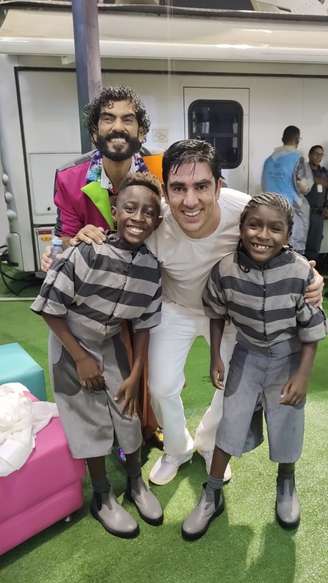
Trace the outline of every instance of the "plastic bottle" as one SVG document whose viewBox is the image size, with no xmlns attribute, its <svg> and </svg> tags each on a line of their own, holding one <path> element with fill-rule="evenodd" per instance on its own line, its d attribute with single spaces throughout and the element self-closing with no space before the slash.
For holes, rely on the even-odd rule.
<svg viewBox="0 0 328 583">
<path fill-rule="evenodd" d="M 57 256 L 62 254 L 63 252 L 63 243 L 62 239 L 56 236 L 55 235 L 52 239 L 51 251 L 50 255 L 53 261 L 54 260 L 55 260 Z"/>
</svg>

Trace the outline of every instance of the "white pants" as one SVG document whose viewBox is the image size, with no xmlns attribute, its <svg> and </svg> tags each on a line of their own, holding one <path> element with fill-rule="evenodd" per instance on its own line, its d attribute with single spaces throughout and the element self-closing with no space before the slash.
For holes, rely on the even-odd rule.
<svg viewBox="0 0 328 583">
<path fill-rule="evenodd" d="M 209 320 L 204 314 L 172 303 L 163 303 L 161 324 L 150 331 L 149 359 L 149 384 L 153 409 L 159 423 L 163 429 L 165 452 L 171 455 L 183 455 L 192 451 L 194 447 L 201 450 L 210 450 L 214 448 L 217 425 L 222 415 L 223 391 L 215 390 L 211 405 L 205 413 L 196 431 L 195 444 L 186 426 L 183 404 L 180 395 L 185 382 L 184 369 L 187 357 L 191 347 L 196 337 L 203 336 L 209 344 Z M 222 344 L 222 356 L 225 366 L 225 377 L 227 377 L 228 368 L 235 341 L 235 330 L 233 326 L 227 326 L 224 333 Z"/>
</svg>

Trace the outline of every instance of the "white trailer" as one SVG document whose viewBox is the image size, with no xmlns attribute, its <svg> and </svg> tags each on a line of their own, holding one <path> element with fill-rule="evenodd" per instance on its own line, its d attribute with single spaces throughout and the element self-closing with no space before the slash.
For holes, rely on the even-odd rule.
<svg viewBox="0 0 328 583">
<path fill-rule="evenodd" d="M 283 128 L 291 124 L 300 126 L 302 134 L 301 148 L 306 156 L 310 145 L 322 144 L 328 155 L 328 17 L 314 16 L 307 20 L 294 16 L 244 13 L 179 9 L 168 18 L 162 7 L 118 6 L 99 7 L 100 42 L 104 85 L 126 83 L 141 95 L 151 116 L 152 126 L 146 147 L 153 152 L 163 151 L 173 141 L 186 137 L 196 136 L 212 140 L 223 153 L 225 178 L 229 186 L 254 194 L 259 191 L 263 161 L 280 142 Z M 4 185 L 0 210 L 1 243 L 6 238 L 11 261 L 24 271 L 37 271 L 43 246 L 47 244 L 56 215 L 53 199 L 53 183 L 55 168 L 80 155 L 80 138 L 74 60 L 72 17 L 69 7 L 63 3 L 27 2 L 5 2 L 0 5 L 0 152 L 4 177 Z M 328 253 L 328 235 L 321 250 Z"/>
</svg>

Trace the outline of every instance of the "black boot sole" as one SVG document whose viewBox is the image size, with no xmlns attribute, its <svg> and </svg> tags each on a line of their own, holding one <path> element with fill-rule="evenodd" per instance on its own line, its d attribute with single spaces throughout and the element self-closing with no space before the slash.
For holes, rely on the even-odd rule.
<svg viewBox="0 0 328 583">
<path fill-rule="evenodd" d="M 280 526 L 285 529 L 288 530 L 290 530 L 298 528 L 301 518 L 300 520 L 300 516 L 295 522 L 289 523 L 284 522 L 280 517 L 277 511 L 277 506 L 275 509 L 275 513 L 276 519 Z"/>
<path fill-rule="evenodd" d="M 182 526 L 181 530 L 181 532 L 183 539 L 189 541 L 193 541 L 198 539 L 202 537 L 207 531 L 212 521 L 223 513 L 225 507 L 223 501 L 222 505 L 220 505 L 216 511 L 211 517 L 208 522 L 205 528 L 200 531 L 191 534 L 184 531 Z"/>
<path fill-rule="evenodd" d="M 116 531 L 111 528 L 102 520 L 97 511 L 97 510 L 90 506 L 90 511 L 92 515 L 103 527 L 106 531 L 114 536 L 125 539 L 131 539 L 135 538 L 139 535 L 140 531 L 139 526 L 133 531 L 129 532 Z"/>
<path fill-rule="evenodd" d="M 151 525 L 154 526 L 159 526 L 163 524 L 164 517 L 163 514 L 158 518 L 157 519 L 153 519 L 144 515 L 140 510 L 138 506 L 128 491 L 125 492 L 125 497 L 129 502 L 133 503 L 137 510 L 140 516 L 146 523 Z"/>
</svg>

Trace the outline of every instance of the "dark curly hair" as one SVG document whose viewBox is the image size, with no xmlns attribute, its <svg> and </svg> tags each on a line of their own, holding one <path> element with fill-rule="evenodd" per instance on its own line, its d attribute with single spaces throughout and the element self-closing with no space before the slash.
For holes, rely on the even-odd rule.
<svg viewBox="0 0 328 583">
<path fill-rule="evenodd" d="M 283 197 L 276 193 L 266 192 L 257 195 L 250 199 L 248 203 L 245 207 L 241 214 L 240 221 L 240 229 L 245 221 L 247 215 L 250 210 L 259 206 L 262 205 L 278 210 L 284 217 L 287 223 L 288 227 L 288 236 L 290 236 L 292 232 L 293 222 L 293 211 L 292 207 L 286 198 Z"/>
<path fill-rule="evenodd" d="M 157 197 L 160 202 L 162 195 L 162 188 L 160 183 L 156 176 L 150 173 L 145 173 L 138 172 L 130 174 L 126 177 L 124 181 L 120 185 L 118 194 L 122 192 L 127 188 L 131 186 L 143 186 L 150 189 Z"/>
<path fill-rule="evenodd" d="M 85 122 L 91 138 L 95 132 L 97 132 L 101 108 L 113 102 L 124 101 L 128 101 L 133 105 L 139 127 L 143 130 L 144 135 L 146 135 L 150 128 L 150 119 L 142 102 L 135 92 L 131 88 L 124 86 L 120 86 L 118 87 L 114 87 L 104 88 L 98 96 L 89 104 L 85 107 Z"/>
</svg>

